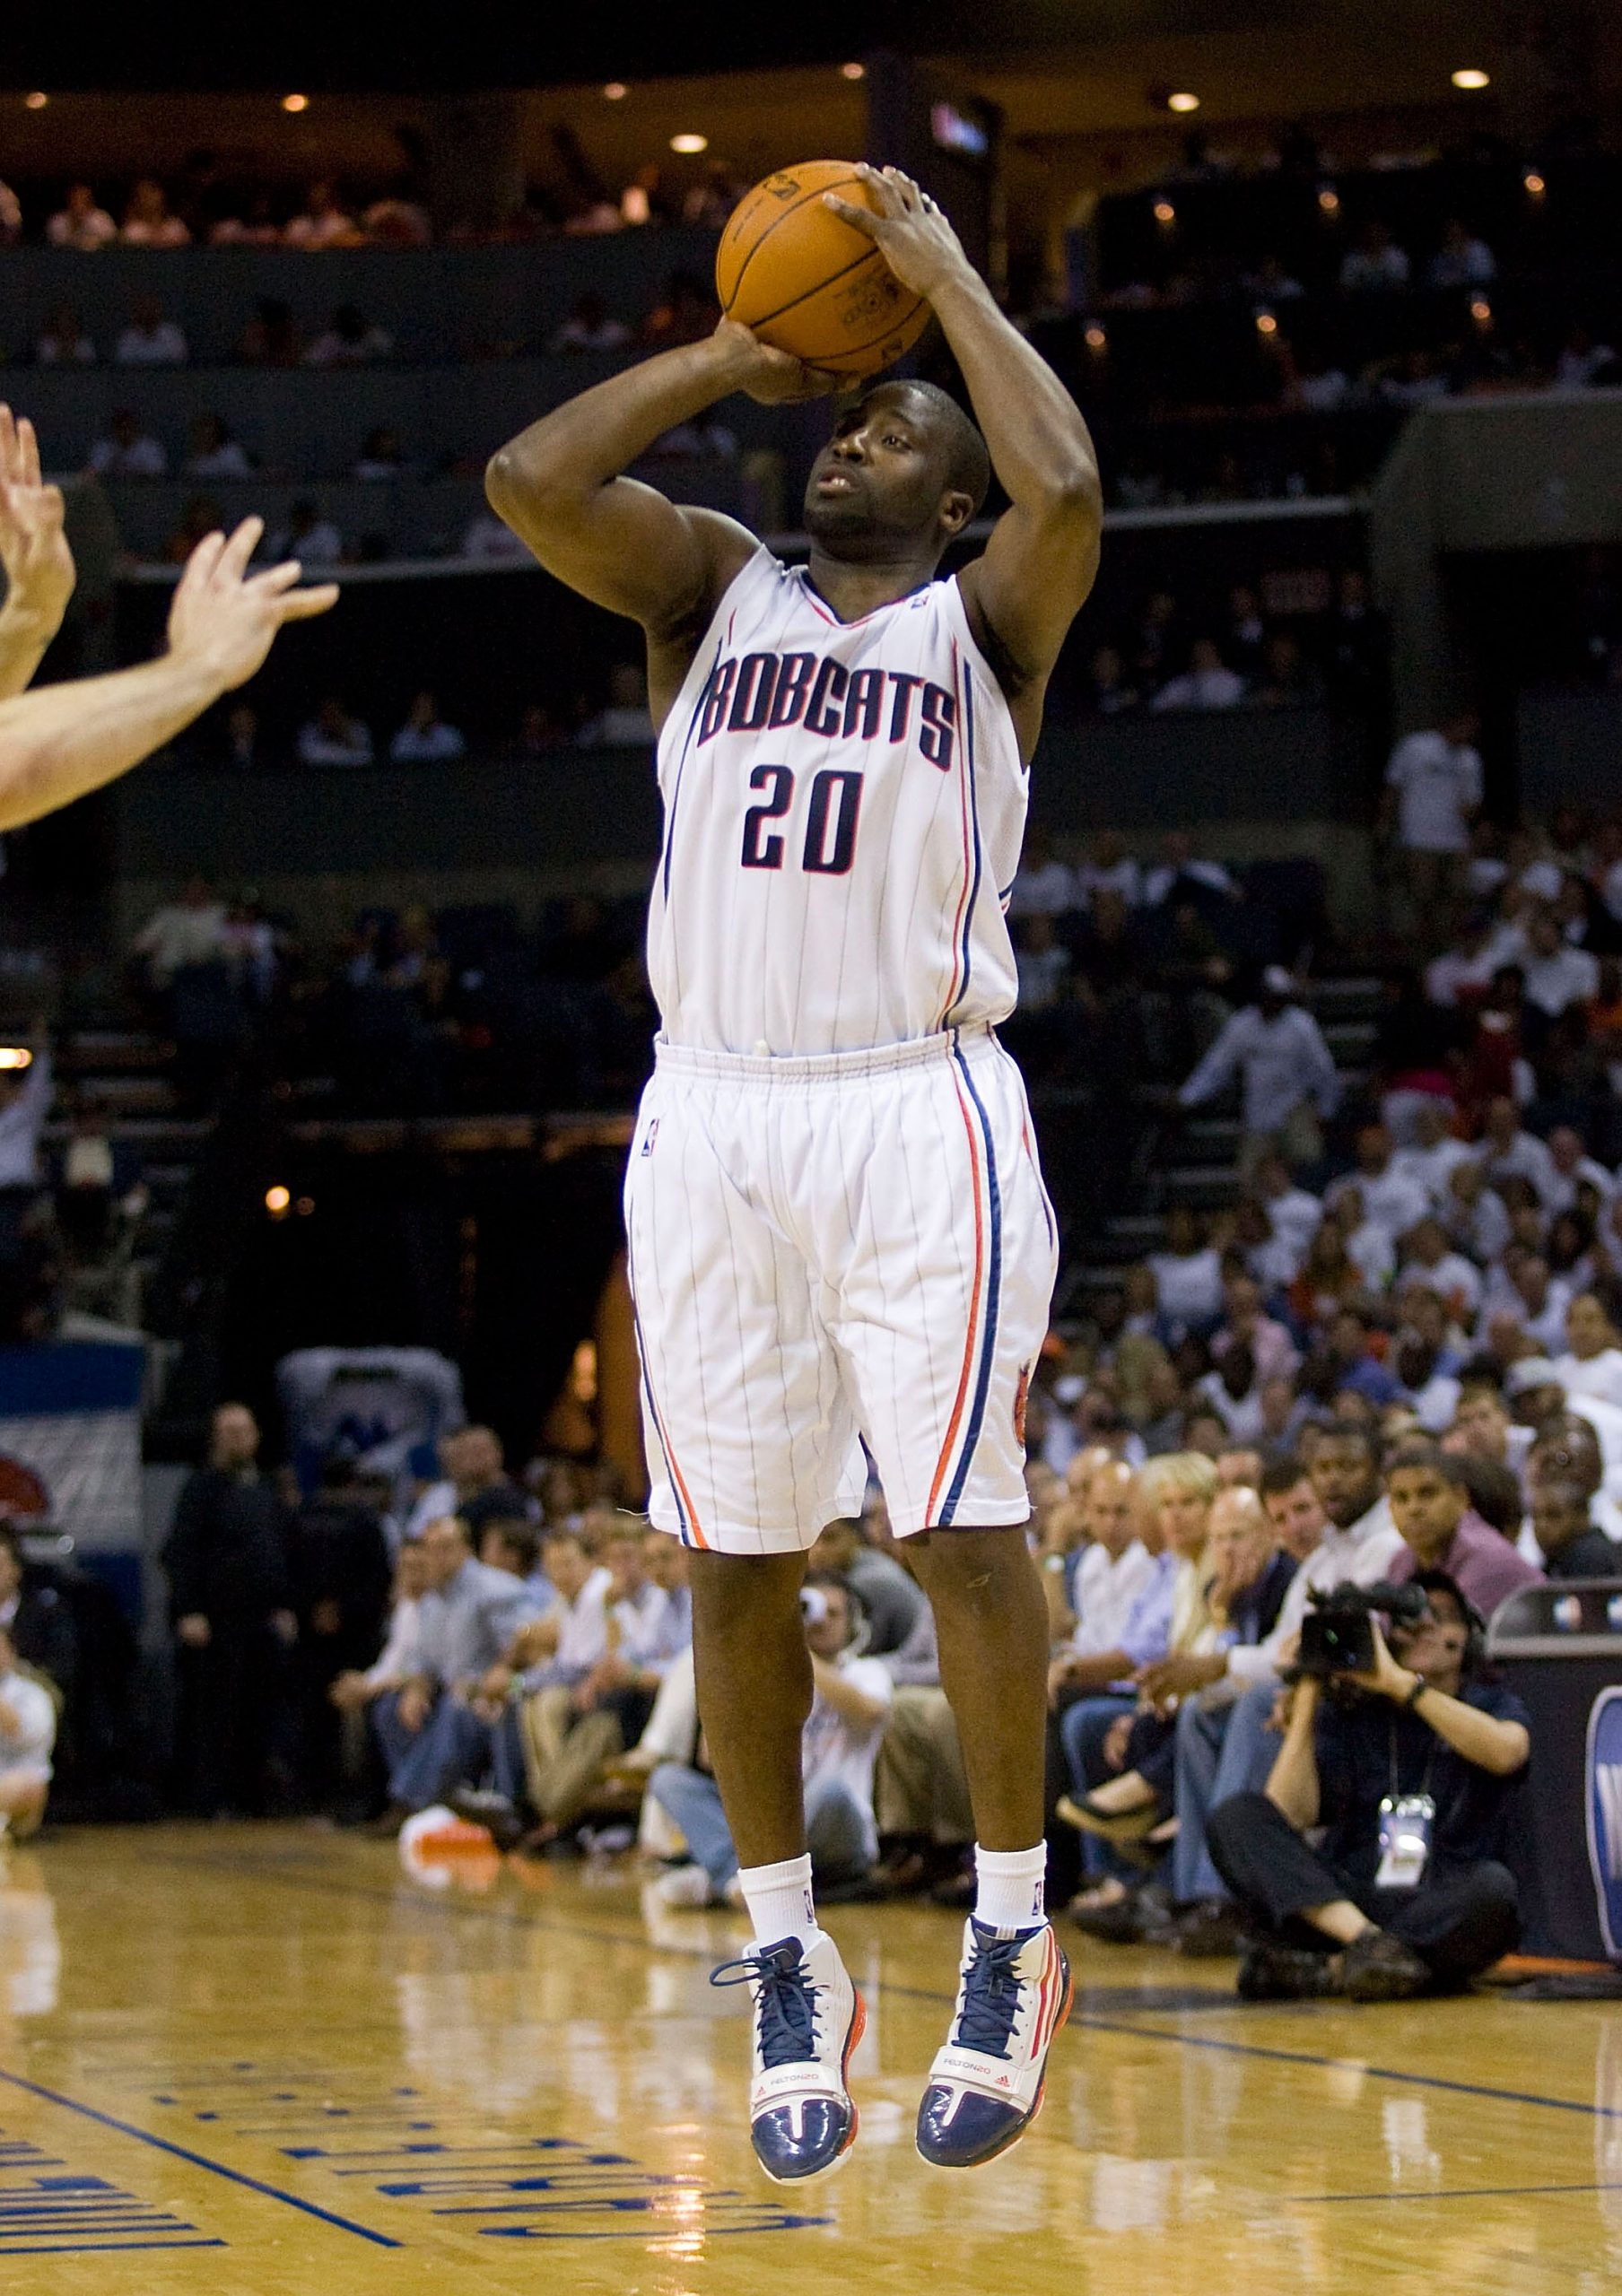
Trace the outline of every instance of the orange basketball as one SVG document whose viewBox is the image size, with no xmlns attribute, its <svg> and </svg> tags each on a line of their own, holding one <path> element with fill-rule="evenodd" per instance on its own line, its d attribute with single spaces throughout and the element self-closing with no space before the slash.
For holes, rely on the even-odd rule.
<svg viewBox="0 0 1622 2296">
<path fill-rule="evenodd" d="M 851 378 L 865 378 L 891 364 L 916 341 L 930 317 L 928 303 L 898 281 L 874 242 L 822 205 L 823 193 L 833 190 L 851 205 L 875 205 L 867 187 L 847 161 L 819 161 L 776 172 L 751 189 L 734 212 L 721 237 L 715 266 L 718 294 L 724 314 L 751 327 L 764 342 L 816 367 Z"/>
</svg>

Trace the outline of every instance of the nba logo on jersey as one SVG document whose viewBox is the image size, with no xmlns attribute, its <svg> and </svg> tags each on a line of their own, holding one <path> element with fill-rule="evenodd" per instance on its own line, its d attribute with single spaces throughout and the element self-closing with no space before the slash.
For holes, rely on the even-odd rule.
<svg viewBox="0 0 1622 2296">
<path fill-rule="evenodd" d="M 658 1131 L 658 1119 L 656 1116 L 650 1120 L 641 1152 L 642 1158 L 646 1159 L 652 1155 Z"/>
</svg>

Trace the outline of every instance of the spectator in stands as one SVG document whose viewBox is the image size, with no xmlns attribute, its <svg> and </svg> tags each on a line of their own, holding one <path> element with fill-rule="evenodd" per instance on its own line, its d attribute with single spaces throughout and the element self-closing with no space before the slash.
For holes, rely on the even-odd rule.
<svg viewBox="0 0 1622 2296">
<path fill-rule="evenodd" d="M 1099 896 L 1117 896 L 1128 909 L 1135 909 L 1142 903 L 1142 878 L 1139 865 L 1128 851 L 1125 839 L 1116 831 L 1103 831 L 1094 839 L 1091 857 L 1081 864 L 1075 874 L 1079 907 L 1089 909 Z"/>
<path fill-rule="evenodd" d="M 331 182 L 322 179 L 310 184 L 303 209 L 288 221 L 282 234 L 283 243 L 290 247 L 313 250 L 355 247 L 363 243 L 363 236 L 353 217 L 343 210 Z"/>
<path fill-rule="evenodd" d="M 260 1430 L 248 1407 L 231 1402 L 214 1413 L 208 1462 L 183 1485 L 161 1560 L 169 1581 L 170 1621 L 177 1648 L 178 1694 L 176 1758 L 180 1799 L 194 1814 L 213 1817 L 229 1809 L 257 1815 L 271 1802 L 283 1802 L 291 1790 L 289 1652 L 297 1636 L 288 1515 L 274 1484 L 259 1469 Z"/>
<path fill-rule="evenodd" d="M 0 1854 L 7 1839 L 22 1839 L 37 1831 L 43 1820 L 49 1794 L 57 1726 L 57 1709 L 50 1692 L 39 1681 L 20 1670 L 10 1628 L 0 1622 Z"/>
<path fill-rule="evenodd" d="M 353 1678 L 371 1663 L 383 1634 L 392 1573 L 381 1521 L 351 1459 L 340 1453 L 325 1461 L 319 1491 L 300 1507 L 292 1521 L 291 1541 L 293 1605 L 299 1622 L 297 1665 L 301 1699 L 301 1740 L 307 1787 L 320 1807 L 333 1800 L 340 1782 L 339 1709 L 331 1693 L 339 1679 Z"/>
<path fill-rule="evenodd" d="M 70 185 L 63 208 L 49 218 L 45 231 L 49 245 L 83 251 L 96 251 L 118 238 L 118 228 L 110 214 L 99 205 L 91 186 L 81 181 Z"/>
<path fill-rule="evenodd" d="M 1555 1359 L 1555 1369 L 1567 1395 L 1588 1395 L 1622 1409 L 1622 1339 L 1607 1304 L 1595 1292 L 1578 1292 L 1572 1300 L 1565 1314 L 1568 1351 Z"/>
<path fill-rule="evenodd" d="M 40 366 L 72 366 L 94 364 L 97 355 L 94 343 L 83 327 L 79 316 L 71 305 L 57 306 L 48 319 L 35 346 L 35 362 Z"/>
<path fill-rule="evenodd" d="M 1529 1183 L 1540 1204 L 1552 1207 L 1559 1193 L 1559 1178 L 1548 1144 L 1522 1126 L 1517 1102 L 1506 1093 L 1492 1098 L 1487 1108 L 1478 1158 L 1486 1181 L 1498 1188 L 1506 1179 L 1520 1178 Z M 1496 1259 L 1502 1248 L 1485 1250 L 1485 1258 Z"/>
<path fill-rule="evenodd" d="M 237 358 L 249 365 L 288 367 L 300 363 L 301 336 L 286 300 L 266 297 L 257 301 L 254 317 L 247 323 L 237 344 Z"/>
<path fill-rule="evenodd" d="M 1519 962 L 1526 1001 L 1553 1021 L 1574 1004 L 1585 1005 L 1594 1000 L 1599 986 L 1599 960 L 1587 949 L 1572 946 L 1563 935 L 1559 922 L 1550 909 L 1535 909 L 1523 925 L 1524 952 Z"/>
<path fill-rule="evenodd" d="M 877 1860 L 877 1833 L 873 1802 L 874 1770 L 894 1689 L 890 1673 L 879 1659 L 857 1656 L 853 1648 L 860 1625 L 859 1605 L 846 1585 L 833 1574 L 808 1573 L 801 1600 L 815 1695 L 803 1736 L 802 1757 L 807 1844 L 818 1887 L 838 1886 L 868 1872 Z M 695 1767 L 668 1762 L 653 1770 L 649 1793 L 685 1835 L 693 1864 L 675 1869 L 658 1886 L 662 1902 L 672 1907 L 737 1902 L 737 1859 L 713 1776 Z"/>
<path fill-rule="evenodd" d="M 464 530 L 459 543 L 459 554 L 465 558 L 481 561 L 507 561 L 518 565 L 533 563 L 528 547 L 493 512 L 486 509 L 475 512 Z"/>
<path fill-rule="evenodd" d="M 1433 289 L 1443 290 L 1485 285 L 1496 276 L 1497 264 L 1489 246 L 1471 232 L 1463 222 L 1455 216 L 1444 224 L 1439 248 L 1428 266 L 1428 282 Z"/>
<path fill-rule="evenodd" d="M 868 1631 L 864 1649 L 878 1657 L 902 1649 L 929 1606 L 921 1587 L 889 1551 L 867 1544 L 857 1523 L 841 1518 L 826 1526 L 811 1550 L 811 1568 L 842 1577 L 855 1592 L 861 1604 Z"/>
<path fill-rule="evenodd" d="M 166 542 L 162 555 L 171 565 L 183 566 L 199 543 L 210 534 L 222 529 L 225 523 L 219 503 L 211 495 L 197 493 L 188 498 L 184 504 L 176 525 Z"/>
<path fill-rule="evenodd" d="M 1391 752 L 1376 833 L 1386 837 L 1395 831 L 1417 941 L 1434 951 L 1440 945 L 1451 902 L 1460 887 L 1462 857 L 1469 848 L 1470 830 L 1483 797 L 1483 764 L 1475 744 L 1479 724 L 1473 711 L 1462 711 L 1435 728 L 1405 735 Z"/>
<path fill-rule="evenodd" d="M 125 244 L 170 248 L 188 245 L 192 235 L 183 219 L 170 212 L 165 193 L 160 184 L 148 177 L 136 181 L 126 206 L 120 237 Z"/>
<path fill-rule="evenodd" d="M 607 704 L 581 727 L 576 738 L 582 746 L 641 746 L 652 742 L 654 731 L 649 708 L 645 669 L 636 663 L 619 663 L 609 671 Z"/>
<path fill-rule="evenodd" d="M 1079 909 L 1081 901 L 1074 871 L 1055 856 L 1050 837 L 1041 829 L 1032 829 L 1026 839 L 1009 903 L 1009 916 L 1016 919 L 1039 915 L 1057 917 Z"/>
<path fill-rule="evenodd" d="M 1550 1581 L 1614 1580 L 1622 1577 L 1622 1548 L 1591 1522 L 1590 1496 L 1580 1483 L 1558 1471 L 1539 1471 L 1536 1446 L 1528 1467 L 1531 1533 L 1542 1555 L 1546 1575 Z"/>
<path fill-rule="evenodd" d="M 351 475 L 357 480 L 378 482 L 392 480 L 404 474 L 406 465 L 397 433 L 390 425 L 377 425 L 367 433 L 360 453 L 352 467 Z"/>
<path fill-rule="evenodd" d="M 127 407 L 113 410 L 106 430 L 92 442 L 87 462 L 88 472 L 96 476 L 117 478 L 161 478 L 167 474 L 168 459 L 164 448 L 155 437 L 144 430 L 135 412 Z"/>
<path fill-rule="evenodd" d="M 1554 387 L 1563 390 L 1582 390 L 1597 387 L 1615 387 L 1620 372 L 1616 352 L 1609 344 L 1596 340 L 1591 327 L 1579 321 L 1569 328 L 1555 365 Z"/>
<path fill-rule="evenodd" d="M 1392 1516 L 1406 1551 L 1393 1559 L 1387 1575 L 1392 1583 L 1402 1583 L 1417 1574 L 1444 1570 L 1475 1609 L 1488 1620 L 1503 1600 L 1523 1586 L 1540 1582 L 1541 1574 L 1473 1510 L 1461 1459 L 1434 1443 L 1415 1441 L 1399 1448 L 1388 1465 L 1387 1489 Z"/>
<path fill-rule="evenodd" d="M 621 349 L 632 341 L 632 330 L 611 314 L 601 294 L 589 290 L 578 299 L 569 314 L 551 336 L 547 347 L 553 353 L 607 352 Z"/>
<path fill-rule="evenodd" d="M 368 320 L 357 306 L 346 303 L 336 309 L 326 328 L 313 340 L 303 354 L 303 363 L 311 366 L 357 366 L 388 359 L 394 352 L 394 339 L 386 329 Z"/>
<path fill-rule="evenodd" d="M 214 962 L 222 952 L 227 909 L 206 879 L 196 874 L 186 881 L 173 900 L 160 904 L 132 943 L 133 951 L 144 962 L 147 980 L 155 990 L 165 991 L 181 969 Z"/>
<path fill-rule="evenodd" d="M 1387 291 L 1406 288 L 1410 279 L 1410 263 L 1406 252 L 1393 241 L 1388 227 L 1378 219 L 1372 219 L 1364 225 L 1356 246 L 1343 257 L 1339 274 L 1339 285 L 1346 292 Z"/>
<path fill-rule="evenodd" d="M 218 413 L 206 413 L 195 417 L 188 430 L 188 450 L 183 471 L 187 477 L 209 481 L 251 476 L 254 467 L 253 462 Z"/>
<path fill-rule="evenodd" d="M 1326 688 L 1321 674 L 1304 654 L 1299 639 L 1290 631 L 1277 631 L 1266 638 L 1260 672 L 1250 698 L 1266 707 L 1317 708 L 1324 702 Z"/>
<path fill-rule="evenodd" d="M 1188 1205 L 1175 1202 L 1167 1210 L 1164 1249 L 1149 1256 L 1147 1264 L 1155 1283 L 1159 1318 L 1171 1339 L 1192 1332 L 1202 1336 L 1216 1327 L 1223 1309 L 1223 1283 L 1220 1254 L 1203 1230 L 1198 1214 Z"/>
<path fill-rule="evenodd" d="M 718 315 L 711 288 L 704 278 L 691 271 L 678 270 L 669 276 L 660 300 L 643 322 L 639 340 L 650 352 L 704 339 L 713 331 Z"/>
<path fill-rule="evenodd" d="M 1111 717 L 1139 707 L 1143 697 L 1138 686 L 1128 680 L 1123 657 L 1118 647 L 1105 644 L 1096 648 L 1090 662 L 1084 700 L 1086 706 L 1099 716 Z"/>
<path fill-rule="evenodd" d="M 295 744 L 297 757 L 305 765 L 350 767 L 372 764 L 375 752 L 370 728 L 349 709 L 340 696 L 329 695 L 321 701 L 314 717 L 300 729 Z"/>
<path fill-rule="evenodd" d="M 129 322 L 117 337 L 113 356 L 115 363 L 126 366 L 171 366 L 187 364 L 190 351 L 183 330 L 171 319 L 167 317 L 157 297 L 145 294 L 132 299 Z"/>
<path fill-rule="evenodd" d="M 283 558 L 295 558 L 306 568 L 339 564 L 344 554 L 344 540 L 338 527 L 312 498 L 303 497 L 292 501 L 285 522 L 261 548 L 260 555 L 278 563 Z"/>
<path fill-rule="evenodd" d="M 467 743 L 461 732 L 440 718 L 434 694 L 425 689 L 414 695 L 406 721 L 394 735 L 389 744 L 389 758 L 395 763 L 438 762 L 458 759 L 466 753 Z"/>
<path fill-rule="evenodd" d="M 1198 901 L 1221 905 L 1242 899 L 1241 890 L 1230 872 L 1221 863 L 1197 854 L 1193 838 L 1187 831 L 1173 831 L 1165 833 L 1162 844 L 1163 859 L 1147 872 L 1144 883 L 1145 904 L 1158 908 L 1190 895 Z"/>
<path fill-rule="evenodd" d="M 1520 1928 L 1515 1883 L 1502 1861 L 1513 1783 L 1524 1772 L 1531 1743 L 1525 1709 L 1510 1692 L 1479 1682 L 1472 1636 L 1481 1621 L 1444 1572 L 1420 1574 L 1428 1601 L 1425 1620 L 1376 1637 L 1373 1673 L 1347 1679 L 1351 1702 L 1307 1676 L 1294 1690 L 1288 1731 L 1264 1791 L 1230 1798 L 1211 1818 L 1211 1851 L 1236 1899 L 1259 1926 L 1238 1977 L 1243 1997 L 1293 1999 L 1334 1995 L 1356 2001 L 1389 2000 L 1461 1988 L 1514 1945 Z M 1408 1834 L 1386 1822 L 1390 1803 L 1408 1796 Z"/>
<path fill-rule="evenodd" d="M 0 246 L 15 245 L 22 234 L 22 219 L 21 204 L 12 187 L 0 179 Z"/>
<path fill-rule="evenodd" d="M 1216 641 L 1208 637 L 1196 638 L 1190 649 L 1187 670 L 1167 681 L 1153 696 L 1150 706 L 1154 710 L 1226 709 L 1234 706 L 1245 694 L 1245 681 L 1225 664 Z"/>
<path fill-rule="evenodd" d="M 1218 1096 L 1237 1075 L 1242 1081 L 1244 1135 L 1241 1161 L 1247 1176 L 1269 1152 L 1278 1153 L 1291 1168 L 1319 1162 L 1323 1152 L 1319 1120 L 1331 1118 L 1339 1103 L 1340 1085 L 1334 1062 L 1315 1020 L 1297 1000 L 1296 982 L 1283 967 L 1267 967 L 1255 999 L 1233 1015 L 1177 1095 L 1180 1107 L 1192 1109 Z"/>
</svg>

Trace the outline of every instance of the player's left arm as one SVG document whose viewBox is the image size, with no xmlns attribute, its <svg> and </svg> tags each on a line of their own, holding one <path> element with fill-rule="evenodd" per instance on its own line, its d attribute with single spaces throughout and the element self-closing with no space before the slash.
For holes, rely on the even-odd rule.
<svg viewBox="0 0 1622 2296">
<path fill-rule="evenodd" d="M 0 568 L 5 578 L 4 602 L 0 604 L 0 701 L 13 698 L 27 689 L 46 650 L 60 626 L 75 582 L 75 570 L 64 529 L 64 500 L 59 489 L 43 483 L 34 426 L 0 402 Z"/>
<path fill-rule="evenodd" d="M 1069 628 L 1096 577 L 1102 522 L 1102 497 L 1094 447 L 1082 414 L 1060 378 L 1003 316 L 986 284 L 975 273 L 947 217 L 914 181 L 895 169 L 857 170 L 878 204 L 877 213 L 825 196 L 825 204 L 876 243 L 897 278 L 929 302 L 957 361 L 998 479 L 1010 499 L 981 555 L 959 576 L 965 601 L 992 641 L 989 650 L 1015 702 L 1026 693 L 1040 696 Z"/>
</svg>

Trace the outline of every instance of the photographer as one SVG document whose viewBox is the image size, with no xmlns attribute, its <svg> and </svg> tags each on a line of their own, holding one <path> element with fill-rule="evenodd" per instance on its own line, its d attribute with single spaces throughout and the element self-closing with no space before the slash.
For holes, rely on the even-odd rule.
<svg viewBox="0 0 1622 2296">
<path fill-rule="evenodd" d="M 1286 1739 L 1263 1794 L 1244 1793 L 1223 1804 L 1210 1818 L 1209 1846 L 1215 1864 L 1251 1923 L 1255 1939 L 1240 1967 L 1239 1991 L 1245 1999 L 1298 1999 L 1336 1995 L 1356 2001 L 1386 2000 L 1461 1987 L 1514 1946 L 1520 1926 L 1514 1881 L 1499 1858 L 1507 1806 L 1530 1752 L 1526 1711 L 1511 1693 L 1477 1680 L 1483 1625 L 1447 1574 L 1424 1570 L 1410 1582 L 1426 1595 L 1425 1614 L 1408 1623 L 1392 1622 L 1389 1647 L 1376 1620 L 1369 1619 L 1373 1663 L 1365 1671 L 1323 1679 L 1304 1674 L 1293 1691 Z M 1321 1828 L 1315 1849 L 1304 1837 Z"/>
</svg>

